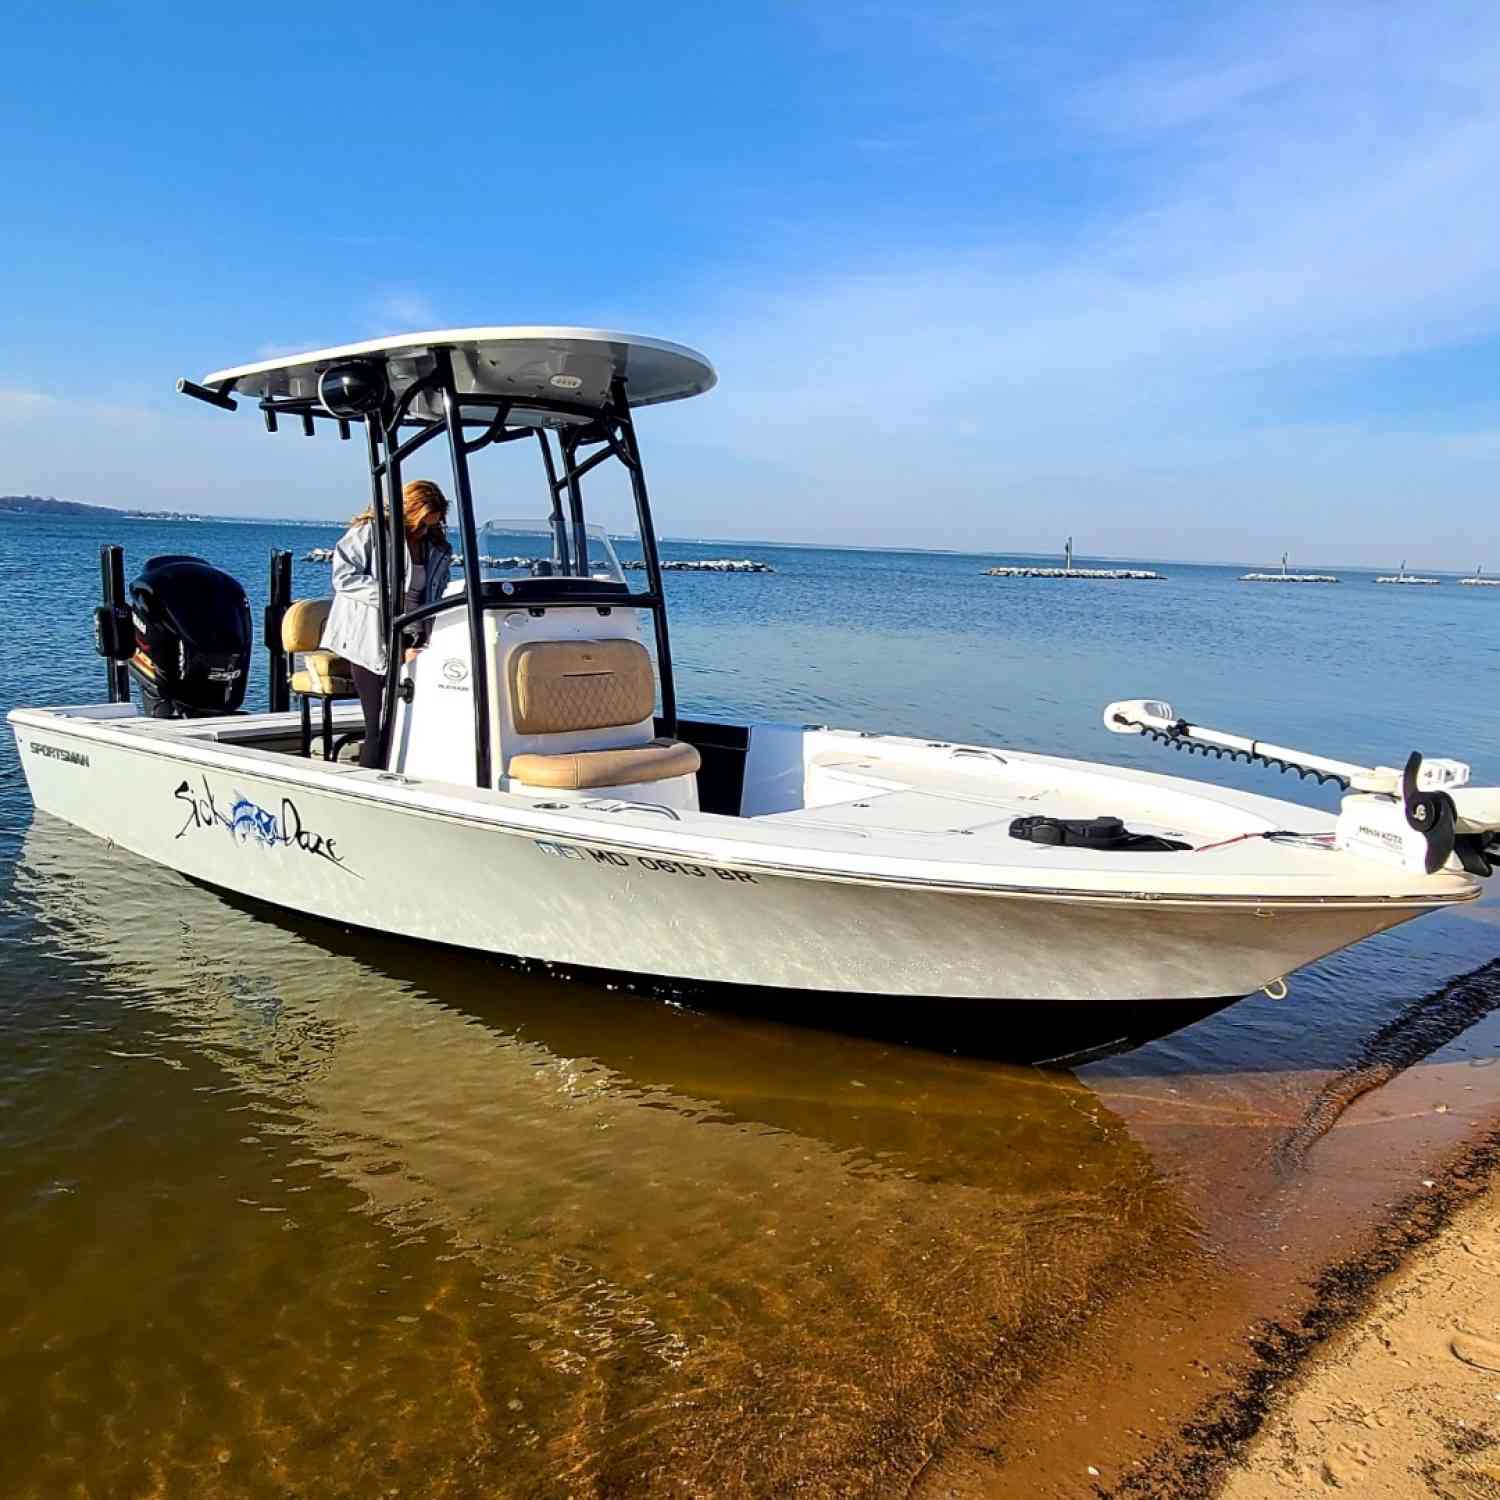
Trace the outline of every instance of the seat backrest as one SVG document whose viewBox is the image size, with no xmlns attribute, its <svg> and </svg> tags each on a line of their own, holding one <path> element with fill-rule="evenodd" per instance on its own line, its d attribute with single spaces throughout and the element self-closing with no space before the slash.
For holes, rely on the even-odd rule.
<svg viewBox="0 0 1500 1500">
<path fill-rule="evenodd" d="M 510 655 L 508 674 L 511 710 L 516 730 L 523 735 L 551 735 L 632 725 L 651 718 L 655 708 L 655 683 L 650 654 L 638 641 L 620 639 L 533 641 L 517 647 Z"/>
<path fill-rule="evenodd" d="M 283 614 L 281 628 L 282 649 L 289 654 L 310 652 L 320 649 L 322 635 L 331 607 L 332 599 L 300 599 L 290 604 Z"/>
</svg>

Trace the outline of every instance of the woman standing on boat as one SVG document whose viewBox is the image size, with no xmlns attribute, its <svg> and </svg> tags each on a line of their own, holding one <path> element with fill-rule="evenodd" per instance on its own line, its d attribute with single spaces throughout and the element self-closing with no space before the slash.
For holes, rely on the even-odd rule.
<svg viewBox="0 0 1500 1500">
<path fill-rule="evenodd" d="M 322 648 L 348 660 L 365 719 L 365 736 L 358 763 L 364 768 L 380 768 L 380 729 L 387 663 L 386 632 L 381 618 L 373 508 L 358 515 L 334 549 L 332 572 L 334 599 L 321 639 Z M 444 526 L 449 503 L 439 486 L 428 480 L 413 480 L 403 487 L 403 512 L 405 527 L 404 599 L 395 605 L 398 612 L 408 611 L 439 599 L 447 585 L 453 557 Z M 406 636 L 405 660 L 410 661 L 424 645 L 430 631 L 430 619 L 413 628 Z"/>
</svg>

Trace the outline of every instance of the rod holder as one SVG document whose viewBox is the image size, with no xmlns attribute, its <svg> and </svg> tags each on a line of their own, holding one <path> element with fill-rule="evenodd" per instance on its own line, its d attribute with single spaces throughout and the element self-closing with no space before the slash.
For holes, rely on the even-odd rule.
<svg viewBox="0 0 1500 1500">
<path fill-rule="evenodd" d="M 129 702 L 129 678 L 126 663 L 134 645 L 134 623 L 126 597 L 122 546 L 107 544 L 100 548 L 101 593 L 102 604 L 95 614 L 95 644 L 99 654 L 105 658 L 108 700 L 111 704 Z"/>
<path fill-rule="evenodd" d="M 270 553 L 268 599 L 264 619 L 265 644 L 268 660 L 268 710 L 273 713 L 290 711 L 288 659 L 282 643 L 282 622 L 291 601 L 291 579 L 292 555 L 290 551 L 277 549 Z"/>
<path fill-rule="evenodd" d="M 177 380 L 176 388 L 178 393 L 190 396 L 211 405 L 230 411 L 237 411 L 237 404 L 224 389 L 215 390 L 201 385 L 185 378 Z"/>
</svg>

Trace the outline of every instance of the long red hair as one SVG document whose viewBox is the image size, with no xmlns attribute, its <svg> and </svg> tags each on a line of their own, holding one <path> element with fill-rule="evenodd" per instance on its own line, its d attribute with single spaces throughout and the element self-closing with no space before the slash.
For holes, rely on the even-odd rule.
<svg viewBox="0 0 1500 1500">
<path fill-rule="evenodd" d="M 423 478 L 406 482 L 402 491 L 403 518 L 408 535 L 420 531 L 431 518 L 436 518 L 438 534 L 446 545 L 445 524 L 450 502 L 435 482 Z M 368 507 L 353 519 L 351 526 L 374 521 L 373 505 Z"/>
</svg>

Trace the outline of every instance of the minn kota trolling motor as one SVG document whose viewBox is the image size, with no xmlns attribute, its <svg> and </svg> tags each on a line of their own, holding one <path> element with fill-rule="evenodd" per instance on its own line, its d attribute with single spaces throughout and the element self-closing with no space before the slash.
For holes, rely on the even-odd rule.
<svg viewBox="0 0 1500 1500">
<path fill-rule="evenodd" d="M 1469 786 L 1470 766 L 1453 759 L 1427 759 L 1413 751 L 1403 768 L 1367 767 L 1193 724 L 1178 716 L 1170 704 L 1152 699 L 1113 702 L 1104 710 L 1104 725 L 1114 733 L 1145 735 L 1176 750 L 1255 763 L 1341 786 L 1346 791 L 1331 844 L 1337 849 L 1432 875 L 1455 854 L 1465 870 L 1477 876 L 1488 876 L 1500 862 L 1500 788 Z"/>
</svg>

